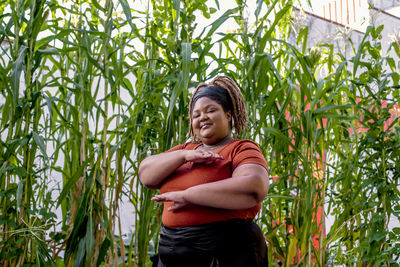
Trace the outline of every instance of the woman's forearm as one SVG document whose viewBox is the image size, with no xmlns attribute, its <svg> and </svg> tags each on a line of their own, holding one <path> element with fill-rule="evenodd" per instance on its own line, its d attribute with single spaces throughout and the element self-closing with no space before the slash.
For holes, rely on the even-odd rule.
<svg viewBox="0 0 400 267">
<path fill-rule="evenodd" d="M 203 184 L 186 189 L 183 193 L 183 198 L 188 202 L 199 205 L 227 209 L 245 209 L 253 207 L 262 201 L 267 193 L 268 189 L 268 180 L 261 176 L 255 175 L 251 175 L 247 176 L 238 176 L 211 183 Z"/>
<path fill-rule="evenodd" d="M 147 187 L 152 188 L 159 188 L 160 183 L 166 178 L 170 175 L 180 166 L 186 161 L 191 162 L 209 164 L 224 157 L 212 152 L 193 150 L 176 150 L 178 151 L 167 152 L 151 156 L 142 161 L 139 167 L 139 178 L 143 184 Z"/>
<path fill-rule="evenodd" d="M 173 202 L 173 205 L 169 206 L 168 210 L 173 211 L 178 210 L 190 203 L 203 206 L 227 209 L 245 209 L 253 207 L 262 201 L 268 192 L 269 182 L 269 177 L 268 172 L 263 166 L 256 164 L 243 164 L 235 169 L 231 178 L 224 179 L 214 182 L 197 185 L 182 191 L 173 191 L 154 196 L 151 200 L 159 202 Z"/>
<path fill-rule="evenodd" d="M 166 178 L 175 170 L 185 162 L 185 150 L 176 150 L 178 151 L 167 152 L 151 156 L 143 160 L 140 165 L 138 173 L 140 181 L 148 188 L 159 188 L 160 183 Z"/>
</svg>

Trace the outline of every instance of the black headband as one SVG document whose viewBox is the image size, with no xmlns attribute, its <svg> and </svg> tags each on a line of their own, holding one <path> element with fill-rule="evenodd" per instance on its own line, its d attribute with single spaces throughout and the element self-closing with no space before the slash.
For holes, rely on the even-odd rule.
<svg viewBox="0 0 400 267">
<path fill-rule="evenodd" d="M 227 90 L 224 88 L 220 86 L 205 86 L 207 87 L 203 87 L 199 88 L 195 95 L 193 96 L 191 109 L 193 110 L 193 108 L 198 99 L 202 97 L 207 97 L 215 101 L 222 106 L 225 112 L 229 111 L 233 112 L 233 107 L 231 98 Z"/>
</svg>

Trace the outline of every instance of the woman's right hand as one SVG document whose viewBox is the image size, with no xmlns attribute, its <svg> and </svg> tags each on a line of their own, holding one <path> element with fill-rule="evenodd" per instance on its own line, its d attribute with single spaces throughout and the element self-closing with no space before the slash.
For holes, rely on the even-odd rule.
<svg viewBox="0 0 400 267">
<path fill-rule="evenodd" d="M 200 163 L 209 164 L 214 162 L 219 159 L 223 159 L 224 158 L 220 155 L 216 153 L 208 151 L 196 150 L 185 150 L 185 162 L 189 162 Z"/>
</svg>

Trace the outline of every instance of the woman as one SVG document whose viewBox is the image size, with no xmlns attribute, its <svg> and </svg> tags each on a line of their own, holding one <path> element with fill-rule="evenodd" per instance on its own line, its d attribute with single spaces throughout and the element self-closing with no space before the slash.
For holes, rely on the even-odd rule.
<svg viewBox="0 0 400 267">
<path fill-rule="evenodd" d="M 146 158 L 139 166 L 139 178 L 146 187 L 160 189 L 160 194 L 153 197 L 153 201 L 164 202 L 164 206 L 159 244 L 159 257 L 154 265 L 159 267 L 170 266 L 200 267 L 219 266 L 237 267 L 267 266 L 267 254 L 266 245 L 261 230 L 252 220 L 260 209 L 261 203 L 268 191 L 269 181 L 266 161 L 256 144 L 248 140 L 232 139 L 232 126 L 234 126 L 237 136 L 241 136 L 247 125 L 247 116 L 243 97 L 237 85 L 230 77 L 218 76 L 208 84 L 202 83 L 196 89 L 191 100 L 189 108 L 191 142 L 174 147 L 166 152 Z"/>
</svg>

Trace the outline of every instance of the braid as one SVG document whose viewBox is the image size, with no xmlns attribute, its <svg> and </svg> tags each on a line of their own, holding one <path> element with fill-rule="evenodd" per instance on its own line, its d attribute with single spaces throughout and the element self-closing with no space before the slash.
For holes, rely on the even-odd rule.
<svg viewBox="0 0 400 267">
<path fill-rule="evenodd" d="M 247 127 L 248 120 L 246 108 L 243 96 L 237 84 L 230 77 L 226 76 L 218 76 L 211 81 L 211 85 L 217 85 L 225 88 L 228 92 L 231 98 L 233 106 L 233 117 L 235 130 L 238 135 L 242 135 L 245 131 Z"/>
<path fill-rule="evenodd" d="M 192 126 L 192 118 L 191 116 L 192 112 L 193 96 L 195 96 L 198 90 L 203 87 L 212 86 L 218 86 L 222 87 L 227 90 L 232 102 L 233 108 L 232 114 L 234 125 L 235 131 L 238 136 L 242 135 L 245 131 L 247 127 L 248 119 L 247 115 L 246 108 L 243 96 L 238 86 L 233 79 L 227 76 L 217 76 L 209 83 L 200 83 L 196 88 L 193 94 L 189 104 L 190 131 L 190 136 L 193 136 L 194 141 L 198 141 L 197 138 L 194 134 Z"/>
</svg>

